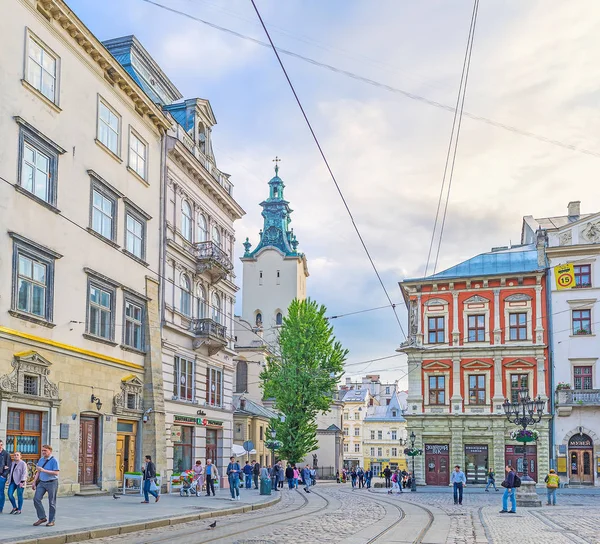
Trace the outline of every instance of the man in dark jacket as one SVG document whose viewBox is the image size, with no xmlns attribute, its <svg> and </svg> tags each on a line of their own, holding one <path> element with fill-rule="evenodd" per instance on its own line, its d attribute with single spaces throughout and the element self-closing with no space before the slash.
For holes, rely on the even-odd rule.
<svg viewBox="0 0 600 544">
<path fill-rule="evenodd" d="M 285 472 L 285 476 L 288 482 L 288 486 L 290 490 L 294 489 L 294 470 L 290 464 L 288 464 L 286 469 Z"/>
<path fill-rule="evenodd" d="M 506 466 L 506 477 L 502 484 L 505 489 L 502 500 L 502 509 L 499 513 L 516 513 L 516 490 L 514 485 L 515 483 L 515 474 L 513 466 Z M 508 508 L 508 500 L 510 499 L 512 508 L 509 512 Z"/>
<path fill-rule="evenodd" d="M 385 487 L 387 488 L 391 487 L 391 471 L 389 467 L 386 467 L 383 472 L 384 473 L 385 481 Z"/>
<path fill-rule="evenodd" d="M 4 449 L 4 445 L 2 441 L 0 441 L 0 513 L 2 513 L 5 503 L 5 488 L 8 476 L 9 468 L 12 462 L 9 453 Z"/>
<path fill-rule="evenodd" d="M 373 476 L 373 472 L 371 468 L 369 468 L 365 473 L 366 486 L 368 490 L 369 489 L 371 488 L 371 481 Z"/>
<path fill-rule="evenodd" d="M 154 464 L 151 459 L 151 455 L 146 455 L 144 468 L 142 469 L 144 482 L 143 483 L 144 501 L 141 503 L 149 504 L 149 493 L 155 497 L 155 502 L 158 502 L 160 498 L 157 491 L 150 490 L 151 484 L 153 481 L 155 484 L 156 474 L 156 468 Z"/>
<path fill-rule="evenodd" d="M 251 489 L 252 485 L 252 475 L 253 469 L 251 465 L 246 460 L 246 464 L 243 468 L 243 472 L 245 477 L 244 486 L 247 489 Z"/>
<path fill-rule="evenodd" d="M 260 465 L 258 462 L 254 462 L 253 469 L 253 477 L 255 489 L 259 489 L 258 484 L 259 477 L 260 473 Z"/>
</svg>

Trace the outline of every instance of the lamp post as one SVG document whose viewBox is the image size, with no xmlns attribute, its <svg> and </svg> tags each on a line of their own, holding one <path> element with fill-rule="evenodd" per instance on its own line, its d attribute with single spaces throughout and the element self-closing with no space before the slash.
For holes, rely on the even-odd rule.
<svg viewBox="0 0 600 544">
<path fill-rule="evenodd" d="M 274 467 L 275 463 L 275 447 L 276 431 L 277 430 L 273 429 L 270 431 L 271 437 L 271 444 L 272 462 L 272 467 Z"/>
<path fill-rule="evenodd" d="M 522 481 L 531 482 L 534 480 L 528 475 L 527 450 L 527 442 L 534 441 L 534 434 L 528 435 L 527 431 L 527 427 L 541 421 L 544 409 L 545 401 L 538 394 L 538 398 L 530 399 L 528 388 L 522 388 L 518 390 L 518 398 L 517 402 L 511 402 L 507 398 L 503 404 L 503 408 L 508 421 L 523 428 L 519 432 L 515 440 L 523 443 L 523 476 Z"/>
<path fill-rule="evenodd" d="M 411 432 L 409 439 L 410 439 L 411 447 L 404 450 L 405 454 L 412 458 L 412 467 L 411 488 L 411 492 L 417 492 L 416 486 L 415 469 L 415 457 L 422 454 L 422 450 L 418 449 L 414 446 L 416 438 L 414 432 Z"/>
</svg>

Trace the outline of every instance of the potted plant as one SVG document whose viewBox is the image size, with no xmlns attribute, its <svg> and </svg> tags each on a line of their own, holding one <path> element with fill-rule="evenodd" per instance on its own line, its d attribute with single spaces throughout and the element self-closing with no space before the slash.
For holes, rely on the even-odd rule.
<svg viewBox="0 0 600 544">
<path fill-rule="evenodd" d="M 521 429 L 510 432 L 510 438 L 518 442 L 525 443 L 536 441 L 539 437 L 539 432 L 534 429 Z"/>
<path fill-rule="evenodd" d="M 590 334 L 590 331 L 586 329 L 578 329 L 574 331 L 575 336 L 576 335 L 586 335 Z"/>
<path fill-rule="evenodd" d="M 570 390 L 571 388 L 571 384 L 566 382 L 559 382 L 557 385 L 556 389 L 559 390 Z"/>
<path fill-rule="evenodd" d="M 421 449 L 415 448 L 407 448 L 405 449 L 404 450 L 404 454 L 410 457 L 414 457 L 420 455 L 423 453 Z"/>
</svg>

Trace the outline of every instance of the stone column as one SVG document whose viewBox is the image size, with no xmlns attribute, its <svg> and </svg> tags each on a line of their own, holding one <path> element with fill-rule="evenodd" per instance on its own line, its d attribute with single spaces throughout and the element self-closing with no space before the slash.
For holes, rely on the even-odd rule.
<svg viewBox="0 0 600 544">
<path fill-rule="evenodd" d="M 159 308 L 159 282 L 146 275 L 146 294 L 149 299 L 147 305 L 146 346 L 143 399 L 144 410 L 152 409 L 146 423 L 142 423 L 142 445 L 141 449 L 142 455 L 151 455 L 155 463 L 158 474 L 166 474 L 166 469 L 165 408 L 164 397 L 161 340 L 161 324 Z"/>
<path fill-rule="evenodd" d="M 503 393 L 503 381 L 502 356 L 494 356 L 494 395 L 492 399 L 492 412 L 496 414 L 503 414 L 503 408 L 497 409 L 497 406 L 502 404 L 505 400 Z"/>
<path fill-rule="evenodd" d="M 464 446 L 463 441 L 464 421 L 464 417 L 458 417 L 450 420 L 451 439 L 450 444 L 450 465 L 449 470 L 453 470 L 455 465 L 458 465 L 464 469 Z"/>
<path fill-rule="evenodd" d="M 537 367 L 537 391 L 539 396 L 546 400 L 547 400 L 546 381 L 546 376 L 545 365 L 546 359 L 543 355 L 539 357 L 536 357 Z"/>
<path fill-rule="evenodd" d="M 535 340 L 534 343 L 539 345 L 543 344 L 544 340 L 544 331 L 542 319 L 542 285 L 535 285 L 535 294 L 536 316 L 536 324 L 534 336 Z"/>
<path fill-rule="evenodd" d="M 494 297 L 494 319 L 493 342 L 496 345 L 501 344 L 501 340 L 502 330 L 500 326 L 500 289 L 493 289 Z"/>
<path fill-rule="evenodd" d="M 460 357 L 454 357 L 453 360 L 452 383 L 453 383 L 453 393 L 451 398 L 451 402 L 450 411 L 453 413 L 459 413 L 463 412 L 463 408 L 462 404 L 463 398 L 460 391 L 461 383 L 461 378 Z"/>
<path fill-rule="evenodd" d="M 460 336 L 458 316 L 459 315 L 458 308 L 458 295 L 457 291 L 452 293 L 453 299 L 453 320 L 452 339 L 452 343 L 455 347 L 460 344 Z"/>
</svg>

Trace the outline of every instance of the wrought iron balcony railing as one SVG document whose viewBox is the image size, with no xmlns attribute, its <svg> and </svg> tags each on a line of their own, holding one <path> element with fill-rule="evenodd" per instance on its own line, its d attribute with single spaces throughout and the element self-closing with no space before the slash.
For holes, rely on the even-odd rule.
<svg viewBox="0 0 600 544">
<path fill-rule="evenodd" d="M 233 269 L 233 265 L 228 255 L 216 244 L 212 241 L 207 241 L 195 243 L 196 263 L 198 273 L 207 272 L 211 275 L 213 281 L 218 281 L 228 275 Z"/>
</svg>

